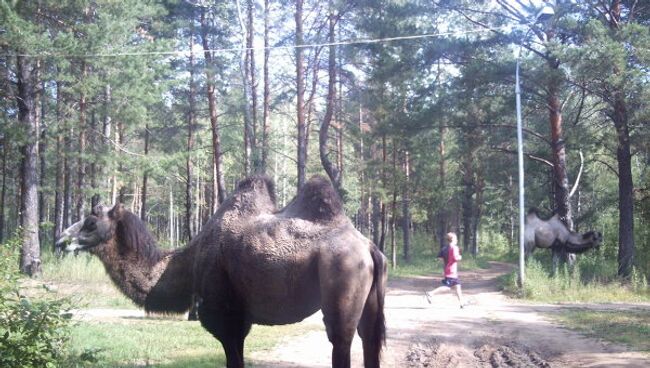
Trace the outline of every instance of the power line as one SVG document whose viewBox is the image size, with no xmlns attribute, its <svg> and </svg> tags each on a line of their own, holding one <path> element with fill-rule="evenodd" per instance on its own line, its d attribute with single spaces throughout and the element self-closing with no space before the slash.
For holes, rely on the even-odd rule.
<svg viewBox="0 0 650 368">
<path fill-rule="evenodd" d="M 147 51 L 108 53 L 86 54 L 43 53 L 41 54 L 2 54 L 3 57 L 17 56 L 35 58 L 61 57 L 80 58 L 95 58 L 131 56 L 171 56 L 175 55 L 182 56 L 188 56 L 192 54 L 201 54 L 205 52 L 217 53 L 238 52 L 251 50 L 255 51 L 304 48 L 312 48 L 332 46 L 372 44 L 393 42 L 394 41 L 411 40 L 449 36 L 456 36 L 472 34 L 492 32 L 500 28 L 494 29 L 481 28 L 481 29 L 472 30 L 457 32 L 448 32 L 401 36 L 371 39 L 365 39 L 349 40 L 327 43 L 321 43 L 297 45 L 246 48 L 242 47 L 223 48 L 204 50 L 186 50 L 182 51 L 178 50 L 170 51 Z"/>
</svg>

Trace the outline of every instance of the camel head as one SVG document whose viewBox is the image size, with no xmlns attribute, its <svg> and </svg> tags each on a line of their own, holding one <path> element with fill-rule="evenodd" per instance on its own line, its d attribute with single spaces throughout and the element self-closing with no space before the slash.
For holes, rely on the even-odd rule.
<svg viewBox="0 0 650 368">
<path fill-rule="evenodd" d="M 592 249 L 593 248 L 599 248 L 603 241 L 603 236 L 601 232 L 595 231 L 590 231 L 583 234 L 582 235 L 583 242 L 586 243 L 591 244 Z"/>
<path fill-rule="evenodd" d="M 115 235 L 116 223 L 125 211 L 122 204 L 117 204 L 111 208 L 107 208 L 99 204 L 93 208 L 90 214 L 63 231 L 60 238 L 57 241 L 56 246 L 70 252 L 71 251 L 91 250 L 97 247 L 105 246 Z"/>
<path fill-rule="evenodd" d="M 568 237 L 564 245 L 569 253 L 579 254 L 595 248 L 597 249 L 602 244 L 603 238 L 602 233 L 595 231 L 590 231 L 583 234 L 572 232 Z"/>
</svg>

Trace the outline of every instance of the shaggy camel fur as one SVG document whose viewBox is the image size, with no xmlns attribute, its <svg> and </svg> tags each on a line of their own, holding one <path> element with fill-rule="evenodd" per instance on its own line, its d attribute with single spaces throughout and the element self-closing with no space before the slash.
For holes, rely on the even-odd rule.
<svg viewBox="0 0 650 368">
<path fill-rule="evenodd" d="M 318 175 L 307 182 L 294 199 L 282 210 L 276 210 L 273 182 L 265 176 L 255 176 L 243 180 L 186 248 L 172 251 L 161 251 L 141 220 L 118 204 L 110 209 L 97 208 L 78 224 L 67 229 L 60 243 L 68 243 L 67 250 L 85 250 L 100 257 L 110 277 L 122 292 L 148 311 L 183 312 L 189 308 L 193 295 L 200 300 L 198 311 L 201 324 L 222 343 L 229 367 L 244 367 L 244 340 L 253 324 L 275 325 L 295 323 L 322 309 L 328 338 L 332 344 L 332 367 L 350 367 L 350 344 L 357 330 L 362 339 L 365 367 L 379 367 L 381 350 L 385 339 L 385 322 L 383 310 L 386 279 L 386 261 L 379 249 L 355 229 L 343 211 L 342 203 L 328 180 Z"/>
<path fill-rule="evenodd" d="M 558 248 L 568 253 L 576 254 L 585 252 L 590 249 L 598 247 L 602 243 L 603 235 L 599 232 L 590 231 L 582 234 L 569 230 L 556 213 L 550 219 L 546 220 L 540 218 L 537 210 L 533 208 L 527 213 L 526 220 L 524 237 L 525 243 L 525 252 L 527 256 L 533 253 L 535 248 Z"/>
</svg>

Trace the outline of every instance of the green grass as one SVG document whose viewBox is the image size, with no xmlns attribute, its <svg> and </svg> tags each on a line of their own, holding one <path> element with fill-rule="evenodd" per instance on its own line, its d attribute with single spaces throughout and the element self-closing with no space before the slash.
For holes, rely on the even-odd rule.
<svg viewBox="0 0 650 368">
<path fill-rule="evenodd" d="M 158 319 L 124 319 L 116 322 L 80 322 L 72 330 L 71 346 L 77 359 L 71 361 L 69 366 L 116 367 L 195 367 L 206 367 L 225 366 L 225 356 L 219 342 L 196 322 Z M 254 326 L 246 341 L 246 357 L 250 356 L 251 352 L 268 350 L 272 348 L 284 337 L 298 336 L 311 330 L 315 327 L 296 325 L 286 326 Z M 80 365 L 78 357 L 85 353 L 97 360 Z"/>
<path fill-rule="evenodd" d="M 525 284 L 522 289 L 517 283 L 518 275 L 517 270 L 501 278 L 501 282 L 505 291 L 512 296 L 532 301 L 549 302 L 581 302 L 600 303 L 623 302 L 650 302 L 650 292 L 642 276 L 636 276 L 638 281 L 623 280 L 604 272 L 611 267 L 603 264 L 600 273 L 593 271 L 592 259 L 584 258 L 579 260 L 572 272 L 563 267 L 557 274 L 552 275 L 547 264 L 535 259 L 528 260 L 525 275 Z"/>
<path fill-rule="evenodd" d="M 58 297 L 70 298 L 74 304 L 81 308 L 120 308 L 133 309 L 138 308 L 114 286 L 98 258 L 86 253 L 81 253 L 76 256 L 69 254 L 62 258 L 56 258 L 50 253 L 44 253 L 43 258 L 43 273 L 38 281 L 26 279 L 22 282 L 24 294 L 35 297 L 41 297 L 45 296 L 45 289 L 41 287 L 44 283 L 50 290 L 49 294 Z"/>
<path fill-rule="evenodd" d="M 650 311 L 646 310 L 622 311 L 618 310 L 604 311 L 593 311 L 581 309 L 570 309 L 549 315 L 553 318 L 558 320 L 564 325 L 583 334 L 617 343 L 621 343 L 643 352 L 650 352 Z"/>
</svg>

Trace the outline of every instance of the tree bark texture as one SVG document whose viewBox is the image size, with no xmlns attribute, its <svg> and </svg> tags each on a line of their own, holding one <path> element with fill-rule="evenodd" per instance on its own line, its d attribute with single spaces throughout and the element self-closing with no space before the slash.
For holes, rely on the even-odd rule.
<svg viewBox="0 0 650 368">
<path fill-rule="evenodd" d="M 58 129 L 56 137 L 56 154 L 55 194 L 54 217 L 53 240 L 53 248 L 57 253 L 58 249 L 55 245 L 63 230 L 63 201 L 64 163 L 63 140 L 62 113 L 61 111 L 63 103 L 61 93 L 61 82 L 57 81 L 56 84 L 56 94 L 57 98 L 56 103 L 56 118 Z"/>
<path fill-rule="evenodd" d="M 250 107 L 251 115 L 251 135 L 252 171 L 256 172 L 260 171 L 261 159 L 258 145 L 257 126 L 257 109 L 258 105 L 257 96 L 257 85 L 256 74 L 255 53 L 253 49 L 254 33 L 254 24 L 253 20 L 254 16 L 254 7 L 253 0 L 247 0 L 247 15 L 248 31 L 247 38 L 248 66 L 250 82 L 249 88 L 251 103 Z"/>
<path fill-rule="evenodd" d="M 190 52 L 189 61 L 190 78 L 189 83 L 189 96 L 187 118 L 187 146 L 186 173 L 185 204 L 185 232 L 184 237 L 188 242 L 191 241 L 193 235 L 191 231 L 192 227 L 193 200 L 192 196 L 193 184 L 193 174 L 192 151 L 194 144 L 194 119 L 195 97 L 194 72 L 194 56 Z M 193 32 L 190 32 L 190 50 L 193 50 L 194 40 L 194 36 Z"/>
<path fill-rule="evenodd" d="M 405 181 L 402 190 L 402 212 L 403 220 L 402 218 L 403 241 L 403 257 L 406 263 L 410 263 L 412 258 L 411 249 L 411 229 L 410 194 L 410 161 L 409 152 L 407 149 L 404 154 L 404 161 L 403 166 L 405 177 Z"/>
<path fill-rule="evenodd" d="M 569 195 L 569 186 L 566 165 L 566 159 L 565 144 L 563 136 L 561 103 L 559 97 L 558 78 L 556 77 L 549 82 L 547 99 L 551 136 L 551 143 L 553 167 L 553 187 L 555 211 L 566 225 L 569 229 L 573 230 L 573 224 L 571 207 Z M 553 248 L 552 252 L 553 256 L 554 270 L 556 269 L 560 261 L 566 262 L 571 266 L 575 259 L 575 255 L 568 254 L 565 250 Z M 553 73 L 558 73 L 559 65 L 557 61 L 553 60 L 549 62 L 549 67 Z"/>
<path fill-rule="evenodd" d="M 17 55 L 16 60 L 17 95 L 18 117 L 20 126 L 24 133 L 25 140 L 21 148 L 22 158 L 21 171 L 21 200 L 20 205 L 21 209 L 22 245 L 20 257 L 20 271 L 30 276 L 38 275 L 41 271 L 38 213 L 38 143 L 38 130 L 34 100 L 36 82 L 32 75 L 33 63 L 27 58 Z"/>
<path fill-rule="evenodd" d="M 46 98 L 44 95 L 45 85 L 42 81 L 39 87 L 37 84 L 37 90 L 35 94 L 35 108 L 36 124 L 39 128 L 38 153 L 39 151 L 39 187 L 40 189 L 38 194 L 39 224 L 46 221 L 46 200 L 45 185 L 47 162 L 45 155 L 46 154 L 47 140 L 47 128 L 44 123 L 45 121 L 45 112 Z M 37 63 L 37 67 L 35 71 L 35 80 L 38 84 L 40 80 L 40 64 Z M 43 233 L 38 237 L 42 239 L 44 238 Z"/>
<path fill-rule="evenodd" d="M 140 207 L 139 211 L 140 213 L 140 217 L 143 222 L 146 222 L 147 202 L 148 177 L 149 176 L 148 169 L 145 169 L 143 175 L 142 186 L 141 190 Z M 149 127 L 147 123 L 145 126 L 144 149 L 144 156 L 146 157 L 149 152 L 150 136 Z"/>
<path fill-rule="evenodd" d="M 319 133 L 319 152 L 322 165 L 340 197 L 343 198 L 340 176 L 340 172 L 332 163 L 329 158 L 329 149 L 328 145 L 329 133 L 329 128 L 331 124 L 335 108 L 336 96 L 336 46 L 333 44 L 335 39 L 335 33 L 336 17 L 333 11 L 333 4 L 331 0 L 329 4 L 331 11 L 329 15 L 329 40 L 330 44 L 329 48 L 328 69 L 329 78 L 328 81 L 328 91 L 326 103 L 326 109 Z"/>
<path fill-rule="evenodd" d="M 436 227 L 438 236 L 439 248 L 442 248 L 446 243 L 446 235 L 448 231 L 448 214 L 446 192 L 446 149 L 445 145 L 446 129 L 442 121 L 441 120 L 439 127 L 440 142 L 438 149 L 440 158 L 439 159 L 439 164 L 438 168 L 440 193 L 444 194 L 443 202 L 437 211 L 436 219 L 438 223 Z"/>
<path fill-rule="evenodd" d="M 217 112 L 217 105 L 215 93 L 214 74 L 214 65 L 212 52 L 209 52 L 210 48 L 208 40 L 208 30 L 207 19 L 205 9 L 201 11 L 201 32 L 202 44 L 206 65 L 205 71 L 206 73 L 206 88 L 212 136 L 213 160 L 212 196 L 211 203 L 212 204 L 211 213 L 216 212 L 218 205 L 222 203 L 225 198 L 225 184 L 223 174 L 221 151 L 221 143 L 220 130 Z"/>
<path fill-rule="evenodd" d="M 85 186 L 86 164 L 84 157 L 86 149 L 86 122 L 86 94 L 82 87 L 79 98 L 79 140 L 77 164 L 77 168 L 76 203 L 75 222 L 82 218 L 84 214 L 85 196 Z M 87 64 L 82 61 L 81 70 L 81 79 L 82 83 L 86 79 L 87 71 Z"/>
<path fill-rule="evenodd" d="M 387 228 L 387 208 L 386 201 L 382 199 L 380 209 L 380 227 L 381 227 L 379 239 L 376 245 L 377 245 L 382 252 L 385 253 L 385 243 Z M 386 175 L 387 155 L 387 139 L 385 133 L 382 137 L 382 159 L 381 178 L 382 186 L 386 189 L 388 184 Z"/>
<path fill-rule="evenodd" d="M 301 188 L 305 184 L 307 153 L 307 132 L 305 118 L 305 111 L 304 96 L 305 90 L 304 81 L 303 42 L 303 0 L 296 0 L 295 22 L 296 28 L 295 50 L 296 62 L 297 110 L 297 126 L 298 130 L 297 149 L 297 189 Z"/>
<path fill-rule="evenodd" d="M 269 38 L 269 17 L 270 15 L 269 0 L 264 0 L 264 54 L 263 77 L 263 117 L 261 157 L 261 171 L 266 173 L 269 162 L 269 150 L 270 128 L 270 90 L 269 67 L 270 47 Z"/>
<path fill-rule="evenodd" d="M 0 193 L 0 243 L 4 241 L 5 225 L 5 203 L 7 183 L 6 184 L 7 172 L 7 156 L 9 153 L 9 148 L 8 150 L 9 143 L 7 138 L 5 134 L 2 141 L 2 175 Z"/>
<path fill-rule="evenodd" d="M 619 232 L 618 236 L 619 240 L 618 257 L 618 275 L 627 277 L 631 274 L 635 253 L 634 230 L 634 191 L 632 171 L 632 159 L 629 129 L 627 121 L 627 110 L 623 96 L 620 92 L 615 98 L 613 119 L 617 134 L 617 157 L 619 180 L 619 186 L 618 190 L 619 200 Z"/>
</svg>

